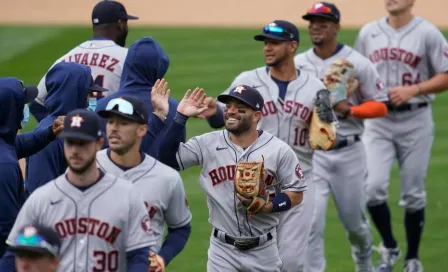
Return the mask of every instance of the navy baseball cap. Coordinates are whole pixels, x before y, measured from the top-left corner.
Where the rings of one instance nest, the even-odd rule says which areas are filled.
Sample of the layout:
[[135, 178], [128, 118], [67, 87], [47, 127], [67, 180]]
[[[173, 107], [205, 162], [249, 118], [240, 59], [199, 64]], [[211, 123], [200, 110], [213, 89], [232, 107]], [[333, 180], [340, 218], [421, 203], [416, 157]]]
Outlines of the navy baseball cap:
[[131, 120], [141, 124], [147, 124], [149, 117], [148, 112], [145, 105], [142, 101], [135, 97], [129, 96], [122, 96], [122, 97], [111, 99], [108, 103], [105, 109], [98, 112], [101, 117], [108, 118], [112, 114], [118, 115], [129, 120]]
[[60, 137], [65, 138], [76, 139], [88, 141], [95, 141], [99, 139], [102, 135], [100, 127], [100, 118], [96, 113], [86, 109], [77, 109], [68, 113], [65, 118], [64, 125], [64, 129], [60, 136]]
[[19, 80], [22, 86], [22, 90], [24, 93], [25, 100], [25, 104], [29, 103], [35, 100], [35, 99], [38, 95], [38, 88], [35, 86], [29, 85], [25, 85], [23, 81]]
[[264, 41], [267, 39], [282, 41], [295, 41], [299, 42], [299, 31], [297, 27], [292, 23], [287, 21], [281, 20], [276, 20], [263, 27], [263, 33], [257, 35], [253, 38], [258, 41]]
[[120, 2], [103, 0], [97, 3], [97, 5], [93, 8], [92, 15], [92, 22], [94, 25], [98, 25], [110, 23], [115, 23], [121, 20], [136, 20], [140, 18], [130, 15], [128, 15], [126, 10], [124, 6]]
[[50, 228], [39, 225], [28, 225], [21, 229], [9, 249], [14, 252], [18, 255], [36, 254], [43, 255], [48, 255], [58, 257], [60, 252], [61, 244], [61, 240], [59, 236], [55, 231]]
[[225, 103], [232, 99], [235, 99], [247, 105], [253, 109], [257, 111], [262, 111], [264, 103], [264, 100], [262, 96], [255, 88], [245, 85], [240, 85], [231, 89], [228, 94], [222, 94], [217, 97], [218, 101]]
[[308, 21], [316, 17], [330, 20], [338, 24], [340, 21], [340, 13], [338, 9], [334, 4], [327, 2], [320, 2], [313, 4], [313, 5], [308, 11], [305, 15], [302, 16], [303, 19]]

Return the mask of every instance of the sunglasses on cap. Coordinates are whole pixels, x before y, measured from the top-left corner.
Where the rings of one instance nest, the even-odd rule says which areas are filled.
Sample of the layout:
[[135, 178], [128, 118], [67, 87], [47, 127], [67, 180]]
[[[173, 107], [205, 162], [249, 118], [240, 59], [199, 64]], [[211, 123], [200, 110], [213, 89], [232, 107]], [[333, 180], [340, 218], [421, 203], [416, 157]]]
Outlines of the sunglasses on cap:
[[[308, 12], [310, 14], [320, 13], [327, 14], [333, 14], [331, 8], [324, 5], [315, 5], [309, 9]], [[317, 6], [319, 7], [316, 7]]]
[[48, 251], [51, 255], [58, 256], [58, 253], [59, 249], [57, 246], [53, 246], [46, 241], [42, 236], [37, 233], [30, 234], [25, 232], [26, 233], [20, 233], [17, 237], [15, 241], [15, 245], [13, 246], [17, 247], [41, 249]]
[[275, 26], [269, 25], [263, 28], [263, 32], [266, 34], [269, 34], [274, 35], [280, 37], [284, 37], [288, 38], [292, 40], [295, 39], [295, 35], [287, 31], [283, 28], [279, 26]]
[[114, 109], [116, 106], [118, 111], [124, 114], [131, 115], [135, 114], [134, 113], [134, 106], [129, 102], [123, 99], [119, 98], [115, 98], [115, 99], [110, 100], [107, 105], [106, 108], [107, 111]]

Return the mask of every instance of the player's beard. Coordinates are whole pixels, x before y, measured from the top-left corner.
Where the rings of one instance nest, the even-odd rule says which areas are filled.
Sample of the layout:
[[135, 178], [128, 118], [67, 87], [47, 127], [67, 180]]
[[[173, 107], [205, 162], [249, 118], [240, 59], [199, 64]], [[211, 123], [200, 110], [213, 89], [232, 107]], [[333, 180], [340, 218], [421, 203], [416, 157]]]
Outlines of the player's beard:
[[235, 135], [236, 136], [242, 135], [243, 134], [250, 130], [250, 129], [252, 125], [252, 116], [249, 116], [245, 118], [243, 117], [239, 120], [239, 124], [236, 127], [232, 128], [226, 127], [226, 130]]
[[110, 145], [110, 149], [115, 153], [121, 156], [122, 156], [127, 153], [134, 147], [137, 141], [135, 137], [134, 139], [131, 139], [130, 142], [126, 143], [123, 143], [121, 146], [117, 147], [111, 147]]
[[273, 67], [277, 66], [283, 62], [288, 58], [288, 53], [285, 49], [285, 52], [281, 56], [277, 58], [273, 61], [269, 63], [267, 61], [266, 64], [267, 65], [271, 67]]
[[128, 34], [128, 30], [129, 29], [126, 28], [122, 29], [122, 30], [117, 38], [117, 41], [116, 42], [119, 46], [124, 47], [125, 47], [126, 43], [126, 39]]
[[70, 169], [72, 171], [77, 174], [82, 174], [88, 170], [92, 165], [92, 164], [96, 163], [96, 156], [94, 156], [82, 166], [78, 167], [73, 167], [68, 160], [68, 166]]

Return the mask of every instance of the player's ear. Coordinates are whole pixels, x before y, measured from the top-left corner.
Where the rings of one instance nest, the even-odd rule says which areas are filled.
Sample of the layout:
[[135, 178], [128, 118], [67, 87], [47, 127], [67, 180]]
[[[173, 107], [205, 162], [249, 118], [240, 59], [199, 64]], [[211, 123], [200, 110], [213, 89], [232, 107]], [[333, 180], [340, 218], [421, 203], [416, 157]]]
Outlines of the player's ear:
[[254, 115], [253, 116], [255, 120], [253, 120], [257, 123], [261, 120], [262, 116], [262, 115], [261, 111], [255, 111]]
[[292, 41], [291, 43], [290, 41], [290, 51], [291, 53], [295, 53], [296, 52], [298, 47], [298, 43], [296, 41]]
[[148, 129], [148, 125], [146, 124], [142, 125], [138, 125], [137, 130], [137, 135], [139, 138], [143, 138], [146, 134]]

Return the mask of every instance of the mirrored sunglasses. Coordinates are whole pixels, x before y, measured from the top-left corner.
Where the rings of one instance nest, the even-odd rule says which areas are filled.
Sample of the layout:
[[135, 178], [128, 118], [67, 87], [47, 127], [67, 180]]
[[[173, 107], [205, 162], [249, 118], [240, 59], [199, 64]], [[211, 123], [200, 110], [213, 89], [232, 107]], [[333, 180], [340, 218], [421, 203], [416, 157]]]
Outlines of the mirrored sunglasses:
[[114, 109], [116, 107], [117, 107], [119, 112], [125, 114], [129, 115], [133, 115], [134, 113], [134, 109], [133, 105], [129, 102], [121, 98], [116, 98], [111, 100], [110, 100], [107, 105], [106, 108], [107, 111]]
[[309, 9], [308, 12], [308, 13], [313, 14], [317, 13], [332, 14], [332, 12], [331, 8], [324, 5], [315, 5]]
[[58, 248], [59, 247], [50, 245], [44, 238], [37, 233], [35, 233], [31, 235], [25, 235], [25, 233], [20, 233], [17, 237], [15, 241], [15, 245], [18, 246], [22, 246], [39, 248], [48, 250], [49, 252], [55, 256], [59, 255], [58, 254]]
[[295, 37], [293, 34], [287, 31], [283, 28], [279, 26], [274, 26], [268, 25], [263, 28], [264, 33], [266, 34], [270, 34], [275, 35], [281, 37], [286, 37], [292, 39], [296, 38]]

